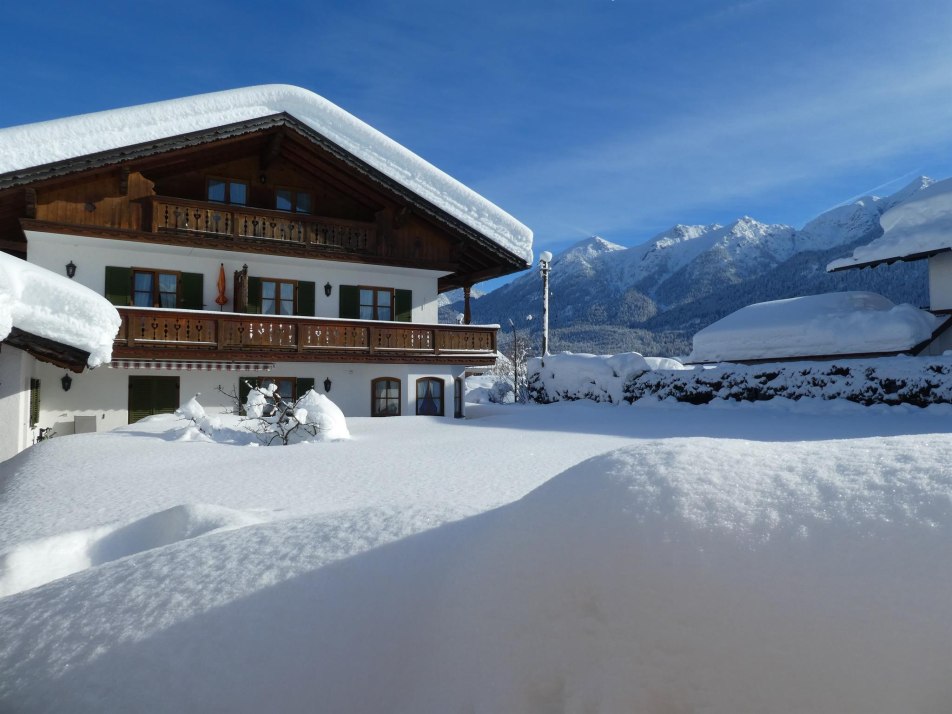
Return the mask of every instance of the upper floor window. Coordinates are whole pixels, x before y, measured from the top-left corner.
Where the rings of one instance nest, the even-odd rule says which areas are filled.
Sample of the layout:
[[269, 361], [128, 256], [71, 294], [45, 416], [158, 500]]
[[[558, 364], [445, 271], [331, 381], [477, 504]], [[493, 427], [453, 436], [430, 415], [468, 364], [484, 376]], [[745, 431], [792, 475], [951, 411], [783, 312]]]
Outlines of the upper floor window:
[[295, 315], [295, 282], [270, 279], [261, 279], [261, 314], [286, 315]]
[[304, 213], [308, 214], [312, 213], [312, 198], [310, 193], [287, 188], [277, 188], [275, 196], [277, 210]]
[[359, 319], [392, 321], [393, 311], [393, 289], [387, 288], [359, 287]]
[[350, 285], [341, 284], [339, 288], [339, 317], [347, 319], [357, 319], [411, 322], [412, 306], [412, 292], [406, 289]]
[[132, 269], [132, 305], [140, 307], [176, 308], [178, 304], [178, 292], [179, 274], [174, 272], [165, 272], [154, 270]]
[[207, 197], [209, 201], [234, 204], [239, 205], [247, 205], [248, 189], [248, 183], [241, 181], [231, 179], [213, 178], [209, 178], [207, 182]]

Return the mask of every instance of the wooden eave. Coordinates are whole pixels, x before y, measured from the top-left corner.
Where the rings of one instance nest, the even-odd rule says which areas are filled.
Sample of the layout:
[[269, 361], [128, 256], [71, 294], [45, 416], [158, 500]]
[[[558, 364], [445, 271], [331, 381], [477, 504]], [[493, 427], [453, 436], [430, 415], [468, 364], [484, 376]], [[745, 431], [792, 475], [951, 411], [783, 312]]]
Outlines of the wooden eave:
[[80, 373], [86, 368], [89, 357], [89, 353], [75, 347], [57, 342], [50, 339], [29, 333], [14, 327], [3, 342], [30, 354], [40, 361], [49, 363], [76, 373]]
[[[0, 175], [0, 210], [6, 201], [16, 210], [22, 208], [22, 192], [13, 190], [61, 180], [72, 175], [85, 176], [121, 166], [131, 170], [160, 175], [179, 171], [198, 160], [204, 163], [233, 156], [238, 145], [244, 144], [254, 135], [257, 143], [241, 148], [259, 153], [263, 163], [279, 155], [316, 177], [328, 172], [360, 200], [375, 206], [373, 190], [354, 176], [356, 172], [391, 200], [406, 205], [421, 218], [440, 225], [458, 240], [458, 263], [453, 273], [439, 280], [439, 291], [443, 291], [526, 269], [531, 266], [521, 258], [465, 223], [370, 165], [287, 113], [279, 113], [274, 115], [180, 135], [19, 170]], [[308, 150], [313, 146], [323, 149], [322, 155]]]
[[912, 262], [929, 258], [935, 255], [952, 251], [952, 247], [945, 247], [906, 255], [872, 260], [838, 267], [827, 271], [831, 273], [852, 269], [872, 268], [883, 264], [890, 265], [896, 262]]

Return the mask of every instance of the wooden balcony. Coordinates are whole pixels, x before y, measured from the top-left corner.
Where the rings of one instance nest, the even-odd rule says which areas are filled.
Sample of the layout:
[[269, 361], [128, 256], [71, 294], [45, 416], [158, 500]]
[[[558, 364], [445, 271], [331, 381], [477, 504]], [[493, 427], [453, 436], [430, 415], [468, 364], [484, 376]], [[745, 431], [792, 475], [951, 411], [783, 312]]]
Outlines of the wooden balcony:
[[301, 317], [292, 317], [120, 307], [121, 325], [114, 344], [113, 353], [116, 358], [192, 360], [355, 362], [491, 365], [495, 360], [497, 327], [440, 325]]
[[264, 209], [175, 198], [153, 196], [147, 199], [150, 209], [146, 215], [151, 215], [151, 229], [152, 233], [169, 232], [228, 239], [238, 242], [251, 242], [271, 241], [301, 245], [316, 251], [360, 253], [372, 253], [376, 244], [376, 224]]

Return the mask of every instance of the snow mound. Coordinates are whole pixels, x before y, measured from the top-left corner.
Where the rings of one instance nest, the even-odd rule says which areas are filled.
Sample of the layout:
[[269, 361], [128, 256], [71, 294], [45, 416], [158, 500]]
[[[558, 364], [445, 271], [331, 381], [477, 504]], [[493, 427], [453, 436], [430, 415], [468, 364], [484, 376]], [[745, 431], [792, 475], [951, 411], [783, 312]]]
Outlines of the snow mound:
[[350, 435], [343, 412], [334, 402], [324, 395], [318, 393], [311, 389], [297, 402], [297, 410], [300, 416], [296, 413], [295, 417], [299, 422], [317, 426], [319, 438], [330, 440], [349, 439]]
[[754, 304], [743, 308], [695, 333], [689, 363], [867, 353], [896, 352], [908, 349], [930, 338], [939, 321], [935, 315], [907, 304], [896, 305], [886, 298], [874, 293], [855, 291], [800, 297]]
[[946, 251], [952, 248], [952, 178], [927, 185], [910, 198], [885, 212], [879, 220], [885, 234], [865, 246], [857, 247], [851, 256], [833, 261], [827, 266], [827, 271], [915, 255]]
[[223, 531], [263, 522], [260, 516], [219, 506], [200, 505], [181, 505], [128, 522], [69, 532], [20, 544], [0, 555], [0, 597], [36, 587], [56, 579], [137, 553], [213, 532]]
[[69, 279], [0, 251], [0, 339], [5, 338], [13, 328], [88, 352], [88, 366], [93, 368], [111, 360], [112, 345], [121, 323], [118, 312], [106, 299], [88, 288]]
[[929, 467], [932, 458], [904, 439], [779, 444], [701, 439], [645, 443], [592, 458], [561, 474], [517, 503], [473, 523], [453, 561], [431, 628], [441, 636], [426, 661], [429, 686], [405, 711], [444, 711], [468, 706], [477, 711], [627, 711], [649, 712], [858, 711], [948, 711], [952, 621], [947, 615], [952, 573], [934, 568], [952, 555], [952, 476]]
[[532, 233], [528, 228], [481, 196], [376, 130], [317, 94], [295, 86], [273, 84], [224, 91], [13, 127], [0, 130], [0, 175], [32, 167], [264, 117], [286, 112], [356, 157], [491, 239], [528, 263], [532, 262]]

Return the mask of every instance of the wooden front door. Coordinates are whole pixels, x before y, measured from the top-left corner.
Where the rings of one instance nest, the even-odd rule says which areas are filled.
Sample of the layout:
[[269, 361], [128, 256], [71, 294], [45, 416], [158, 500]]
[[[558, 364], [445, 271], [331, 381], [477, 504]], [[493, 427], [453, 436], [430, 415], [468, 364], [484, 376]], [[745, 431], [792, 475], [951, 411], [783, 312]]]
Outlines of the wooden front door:
[[147, 416], [158, 414], [172, 413], [180, 406], [179, 393], [179, 377], [161, 376], [130, 376], [128, 390], [129, 395], [128, 408], [128, 423], [133, 423]]

